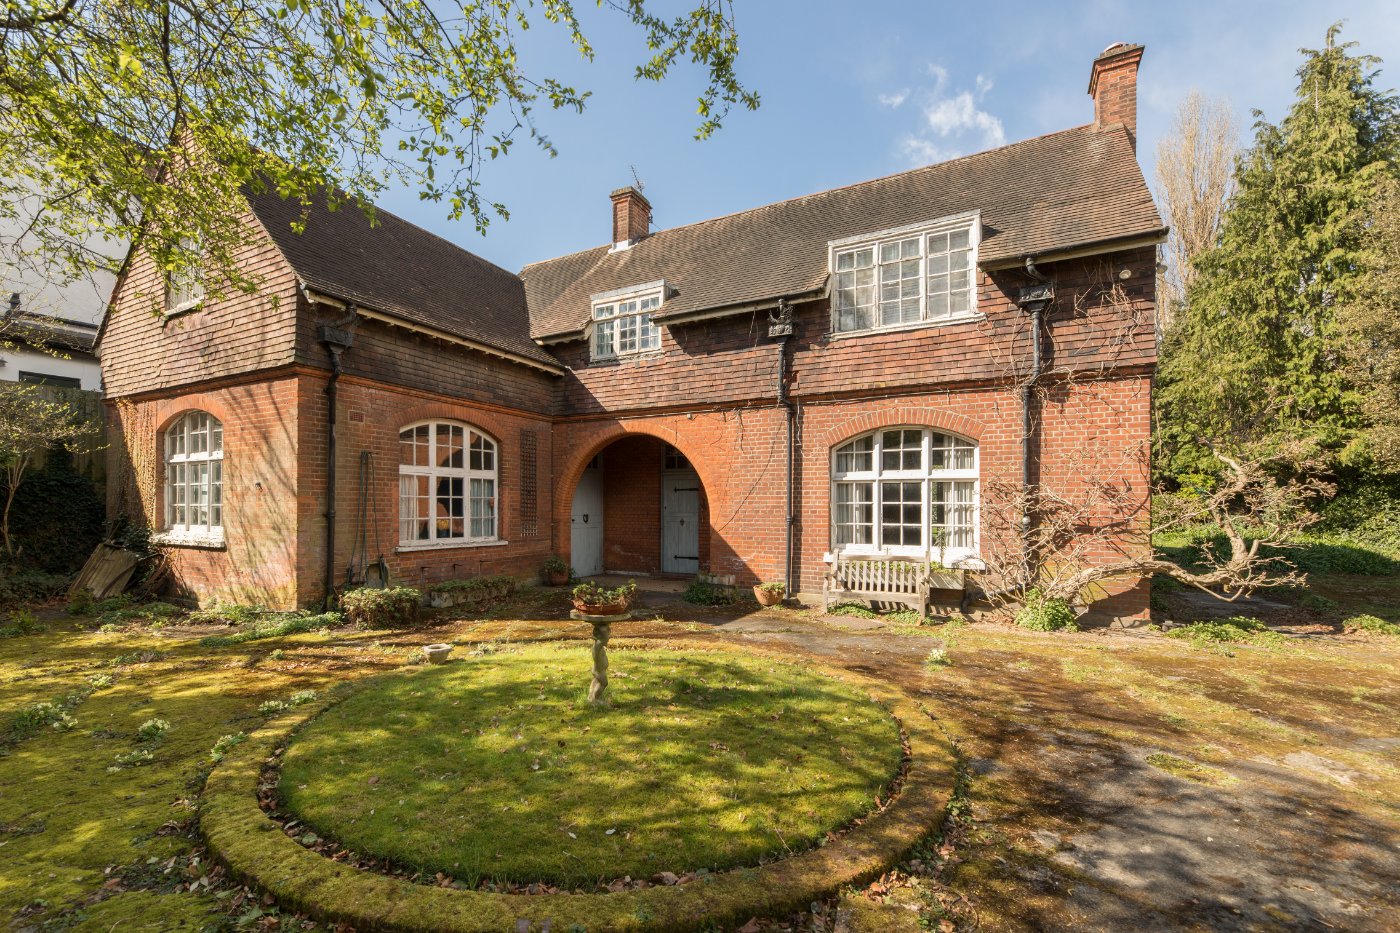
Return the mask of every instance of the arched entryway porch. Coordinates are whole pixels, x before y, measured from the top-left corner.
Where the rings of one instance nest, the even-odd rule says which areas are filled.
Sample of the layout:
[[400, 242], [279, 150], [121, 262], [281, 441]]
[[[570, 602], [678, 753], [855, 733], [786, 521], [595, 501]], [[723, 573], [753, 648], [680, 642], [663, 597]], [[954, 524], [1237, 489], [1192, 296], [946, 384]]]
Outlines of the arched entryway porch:
[[674, 577], [691, 576], [710, 568], [711, 534], [709, 500], [697, 466], [680, 450], [661, 438], [644, 434], [628, 434], [605, 443], [583, 464], [567, 500], [568, 509], [559, 513], [560, 520], [567, 516], [567, 531], [561, 528], [561, 547], [576, 575], [584, 577], [607, 573]]

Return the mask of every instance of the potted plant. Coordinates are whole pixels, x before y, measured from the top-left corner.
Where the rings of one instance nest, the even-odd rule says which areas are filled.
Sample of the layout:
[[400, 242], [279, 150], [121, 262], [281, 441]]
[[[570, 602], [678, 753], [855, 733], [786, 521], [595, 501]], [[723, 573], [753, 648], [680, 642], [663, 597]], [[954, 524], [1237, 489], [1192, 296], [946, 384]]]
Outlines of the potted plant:
[[780, 604], [786, 598], [786, 587], [784, 583], [778, 582], [758, 583], [753, 588], [754, 595], [760, 606], [769, 607]]
[[548, 584], [552, 586], [561, 586], [567, 584], [571, 574], [571, 568], [559, 556], [551, 556], [541, 565], [541, 572]]
[[585, 582], [572, 589], [572, 602], [579, 613], [585, 615], [603, 616], [620, 615], [628, 610], [637, 592], [636, 583], [630, 582], [617, 588], [604, 587], [592, 582]]

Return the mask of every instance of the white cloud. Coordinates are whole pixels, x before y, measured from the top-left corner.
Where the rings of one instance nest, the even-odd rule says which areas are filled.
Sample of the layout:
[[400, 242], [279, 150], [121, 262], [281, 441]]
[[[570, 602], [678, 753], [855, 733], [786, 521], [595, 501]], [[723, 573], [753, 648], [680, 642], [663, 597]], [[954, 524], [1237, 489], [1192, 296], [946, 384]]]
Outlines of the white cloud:
[[892, 93], [878, 95], [877, 99], [880, 104], [892, 109], [900, 107], [907, 99], [910, 93], [908, 89], [903, 89]]
[[921, 123], [915, 131], [906, 134], [899, 140], [898, 149], [910, 164], [919, 165], [949, 159], [968, 152], [997, 147], [1005, 143], [1005, 131], [1001, 119], [983, 108], [983, 100], [994, 86], [992, 80], [981, 74], [974, 77], [973, 88], [949, 92], [951, 78], [946, 68], [935, 63], [927, 65], [927, 73], [933, 80], [933, 86], [901, 94], [900, 103], [912, 96], [918, 100]]

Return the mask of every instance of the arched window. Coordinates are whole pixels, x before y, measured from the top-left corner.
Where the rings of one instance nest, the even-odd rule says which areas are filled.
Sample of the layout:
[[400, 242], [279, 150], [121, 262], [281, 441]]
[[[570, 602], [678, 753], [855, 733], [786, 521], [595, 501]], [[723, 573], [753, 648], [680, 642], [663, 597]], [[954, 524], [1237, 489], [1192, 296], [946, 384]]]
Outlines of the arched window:
[[400, 431], [400, 486], [399, 507], [400, 545], [408, 546], [450, 542], [471, 543], [494, 541], [498, 538], [497, 507], [497, 442], [472, 428], [452, 422], [434, 421], [409, 426]]
[[203, 411], [191, 411], [182, 416], [167, 429], [165, 436], [165, 524], [167, 531], [177, 535], [217, 537], [222, 534], [223, 429], [220, 421]]
[[833, 453], [831, 505], [833, 549], [841, 553], [922, 558], [949, 565], [977, 554], [978, 450], [974, 442], [949, 433], [921, 427], [895, 427], [860, 436], [836, 448]]

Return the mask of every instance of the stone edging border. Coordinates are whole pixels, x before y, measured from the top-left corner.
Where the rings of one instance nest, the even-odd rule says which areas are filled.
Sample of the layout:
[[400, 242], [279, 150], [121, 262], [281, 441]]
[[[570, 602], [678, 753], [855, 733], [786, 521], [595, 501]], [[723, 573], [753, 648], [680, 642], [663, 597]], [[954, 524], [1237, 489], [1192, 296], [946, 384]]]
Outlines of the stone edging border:
[[447, 933], [509, 933], [549, 929], [556, 933], [648, 933], [652, 931], [693, 931], [707, 925], [736, 925], [756, 916], [772, 916], [799, 910], [845, 886], [874, 879], [897, 863], [919, 840], [940, 828], [955, 781], [955, 758], [950, 744], [922, 705], [882, 681], [779, 652], [720, 643], [662, 643], [642, 639], [616, 646], [705, 651], [734, 651], [808, 666], [864, 687], [899, 720], [907, 736], [911, 759], [900, 794], [884, 809], [825, 846], [760, 866], [717, 873], [684, 885], [652, 887], [613, 893], [520, 895], [434, 887], [364, 871], [325, 858], [287, 837], [258, 805], [257, 787], [263, 764], [288, 735], [356, 688], [346, 683], [321, 700], [269, 721], [226, 755], [209, 775], [199, 808], [200, 830], [211, 850], [235, 876], [274, 895], [283, 906], [327, 922], [344, 922], [362, 931], [443, 931]]

